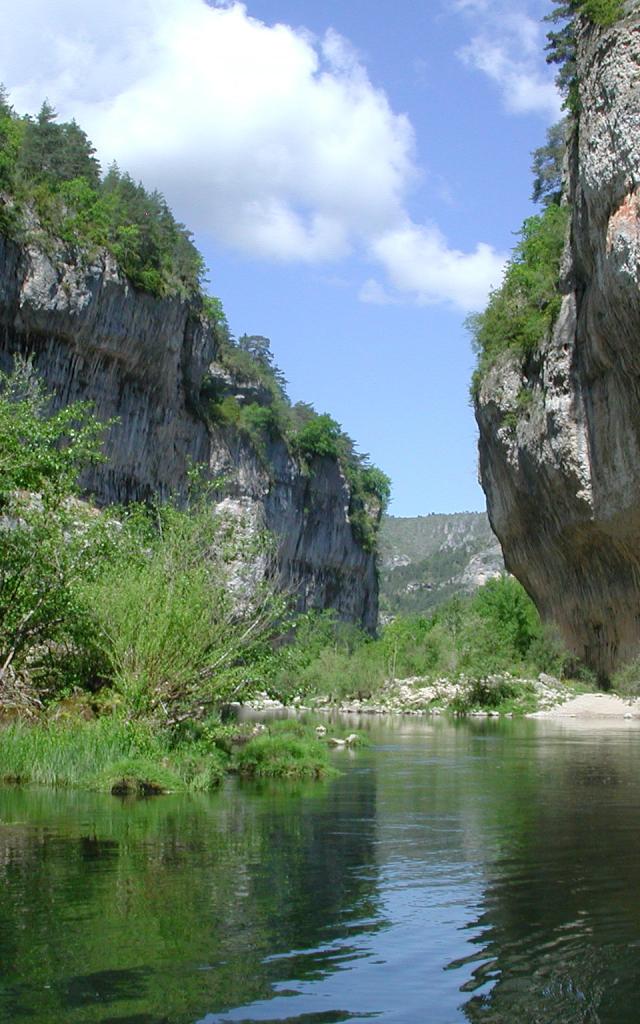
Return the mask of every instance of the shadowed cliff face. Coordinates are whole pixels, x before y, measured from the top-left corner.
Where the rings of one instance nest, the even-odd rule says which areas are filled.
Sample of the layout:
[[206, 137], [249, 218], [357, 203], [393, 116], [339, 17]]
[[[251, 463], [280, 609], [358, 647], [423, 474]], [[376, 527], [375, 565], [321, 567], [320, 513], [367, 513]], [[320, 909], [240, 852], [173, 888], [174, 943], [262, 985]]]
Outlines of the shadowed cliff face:
[[[562, 268], [563, 306], [552, 337], [524, 364], [509, 354], [489, 372], [480, 389], [475, 411], [480, 430], [480, 469], [492, 525], [501, 542], [507, 567], [521, 580], [545, 616], [557, 622], [569, 646], [605, 678], [614, 668], [640, 650], [640, 20], [637, 3], [626, 4], [627, 17], [610, 29], [581, 25], [578, 46], [581, 112], [569, 155], [569, 197], [573, 216]], [[521, 402], [523, 388], [528, 391], [528, 402]]]
[[206, 463], [214, 475], [224, 475], [229, 495], [225, 503], [255, 530], [267, 528], [277, 536], [279, 585], [295, 592], [299, 609], [334, 607], [341, 616], [373, 630], [377, 620], [377, 580], [374, 555], [363, 550], [353, 534], [347, 513], [350, 497], [349, 487], [335, 459], [316, 459], [306, 475], [281, 441], [274, 441], [265, 453], [258, 454], [245, 436], [232, 428], [210, 424], [201, 413], [200, 391], [203, 378], [216, 356], [215, 338], [195, 307], [179, 299], [159, 299], [134, 289], [120, 276], [110, 257], [101, 256], [87, 266], [48, 257], [35, 249], [21, 247], [0, 237], [0, 364], [8, 370], [14, 353], [32, 356], [35, 367], [60, 404], [89, 399], [99, 420], [117, 419], [109, 429], [105, 447], [108, 462], [91, 470], [82, 483], [104, 505], [184, 492], [190, 465]]

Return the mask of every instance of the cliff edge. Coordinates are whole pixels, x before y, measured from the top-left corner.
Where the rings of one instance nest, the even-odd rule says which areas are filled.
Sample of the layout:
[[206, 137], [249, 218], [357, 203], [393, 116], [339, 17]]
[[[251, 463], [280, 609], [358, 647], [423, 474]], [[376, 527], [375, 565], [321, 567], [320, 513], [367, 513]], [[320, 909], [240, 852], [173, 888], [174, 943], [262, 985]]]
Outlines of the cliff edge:
[[[337, 458], [319, 456], [304, 462], [293, 454], [282, 437], [274, 436], [260, 449], [238, 429], [207, 415], [206, 390], [216, 386], [216, 373], [222, 374], [220, 385], [240, 393], [243, 382], [235, 382], [215, 363], [219, 342], [203, 314], [201, 301], [158, 297], [132, 286], [109, 254], [101, 250], [89, 261], [68, 250], [50, 252], [0, 236], [0, 366], [8, 371], [16, 354], [28, 357], [61, 406], [79, 400], [92, 402], [98, 419], [113, 422], [106, 435], [106, 462], [90, 470], [82, 484], [102, 505], [184, 493], [191, 465], [208, 465], [212, 478], [225, 477], [226, 502], [253, 529], [266, 528], [276, 536], [278, 586], [295, 594], [298, 608], [334, 608], [341, 617], [374, 631], [377, 622], [378, 596], [375, 554], [362, 543], [350, 519], [351, 488]], [[371, 519], [379, 518], [379, 510], [371, 509]]]
[[611, 671], [640, 652], [640, 295], [640, 13], [636, 2], [624, 4], [624, 16], [611, 27], [598, 27], [581, 16], [576, 23], [579, 108], [569, 141], [568, 172], [569, 233], [561, 265], [562, 305], [551, 334], [524, 357], [505, 350], [483, 376], [476, 393], [476, 416], [480, 432], [480, 471], [492, 526], [501, 543], [507, 567], [529, 591], [545, 618], [556, 622], [570, 648], [606, 680]]

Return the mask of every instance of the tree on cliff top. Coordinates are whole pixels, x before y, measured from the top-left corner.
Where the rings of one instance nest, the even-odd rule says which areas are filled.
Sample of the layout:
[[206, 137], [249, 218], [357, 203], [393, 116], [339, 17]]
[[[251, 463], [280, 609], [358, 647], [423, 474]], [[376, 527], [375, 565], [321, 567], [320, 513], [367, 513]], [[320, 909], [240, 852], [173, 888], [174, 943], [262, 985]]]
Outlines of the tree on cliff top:
[[565, 100], [564, 107], [574, 113], [578, 113], [579, 103], [577, 87], [576, 46], [575, 22], [577, 17], [582, 16], [592, 23], [604, 27], [614, 24], [624, 14], [622, 0], [569, 0], [558, 5], [546, 16], [544, 20], [562, 26], [556, 30], [550, 30], [547, 35], [547, 63], [559, 65], [555, 83]]

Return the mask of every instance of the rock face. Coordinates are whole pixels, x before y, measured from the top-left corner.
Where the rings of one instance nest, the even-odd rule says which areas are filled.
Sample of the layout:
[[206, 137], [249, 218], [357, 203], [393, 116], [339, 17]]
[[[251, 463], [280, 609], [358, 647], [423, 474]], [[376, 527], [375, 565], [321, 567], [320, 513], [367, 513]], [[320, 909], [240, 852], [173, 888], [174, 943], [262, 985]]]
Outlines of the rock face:
[[507, 567], [522, 581], [545, 617], [556, 622], [570, 647], [605, 679], [611, 671], [640, 652], [640, 14], [636, 2], [625, 4], [625, 17], [611, 28], [599, 28], [581, 21], [578, 32], [578, 64], [581, 110], [569, 149], [569, 198], [572, 214], [562, 271], [563, 306], [551, 338], [542, 342], [538, 353], [523, 364], [506, 355], [482, 383], [475, 410], [480, 431], [480, 467], [491, 523], [501, 542]]
[[0, 365], [8, 369], [16, 352], [29, 357], [60, 405], [80, 400], [91, 400], [99, 420], [115, 420], [108, 431], [105, 447], [108, 462], [89, 471], [83, 483], [102, 505], [184, 492], [190, 464], [207, 463], [214, 475], [225, 475], [228, 506], [258, 528], [267, 528], [277, 537], [277, 570], [280, 587], [294, 591], [299, 609], [334, 607], [340, 616], [373, 631], [377, 620], [377, 576], [374, 555], [362, 549], [347, 517], [351, 492], [336, 460], [317, 457], [305, 473], [281, 439], [272, 442], [260, 453], [236, 428], [218, 425], [206, 416], [202, 388], [205, 374], [222, 374], [221, 385], [228, 389], [234, 385], [215, 362], [216, 340], [195, 305], [177, 298], [160, 299], [133, 289], [106, 255], [85, 267], [0, 238]]

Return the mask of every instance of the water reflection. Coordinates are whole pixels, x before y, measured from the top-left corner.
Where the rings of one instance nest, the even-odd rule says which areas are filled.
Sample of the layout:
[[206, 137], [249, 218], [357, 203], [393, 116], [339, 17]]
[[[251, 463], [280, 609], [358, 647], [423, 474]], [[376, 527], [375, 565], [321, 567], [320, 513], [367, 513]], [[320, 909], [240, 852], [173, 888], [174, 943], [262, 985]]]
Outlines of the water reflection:
[[583, 723], [572, 729], [556, 725], [537, 725], [535, 733], [522, 735], [520, 753], [500, 782], [490, 769], [486, 779], [493, 795], [500, 788], [500, 800], [489, 801], [487, 828], [499, 813], [502, 853], [484, 867], [488, 878], [479, 916], [469, 923], [476, 952], [449, 965], [454, 968], [472, 969], [472, 978], [461, 988], [473, 994], [463, 1009], [471, 1024], [497, 1024], [517, 1018], [523, 1024], [635, 1024], [638, 1018], [636, 1001], [640, 985], [640, 863], [636, 854], [640, 830], [640, 734], [634, 729], [585, 727]]
[[375, 1019], [400, 1024], [637, 1024], [635, 996], [640, 986], [640, 867], [636, 854], [640, 829], [640, 730], [623, 726], [599, 731], [565, 723], [478, 721], [454, 724], [405, 719], [384, 723], [368, 718], [373, 747], [344, 762], [345, 775], [329, 784], [301, 786], [231, 784], [216, 796], [127, 802], [93, 795], [0, 790], [0, 1021], [42, 1024], [246, 1024], [253, 1022], [324, 1024]]
[[[276, 954], [315, 947], [380, 927], [375, 875], [360, 870], [370, 862], [375, 815], [374, 777], [366, 774], [330, 786], [294, 787], [244, 787], [232, 784], [219, 797], [175, 798], [129, 803], [88, 795], [4, 790], [0, 795], [0, 1016], [5, 1021], [68, 1022], [193, 1021], [208, 1010], [218, 1010], [270, 996], [283, 971]], [[339, 956], [301, 956], [292, 965], [297, 977], [315, 980], [340, 968]]]

